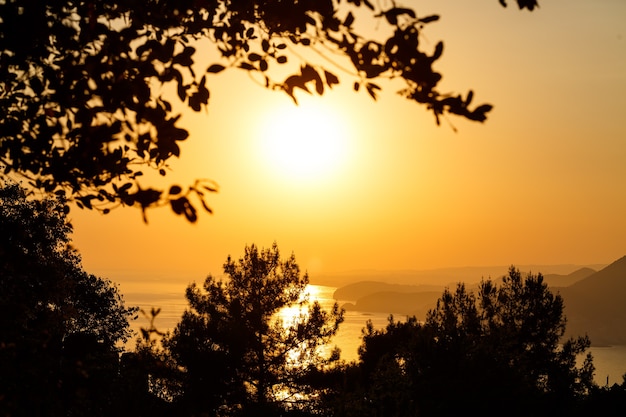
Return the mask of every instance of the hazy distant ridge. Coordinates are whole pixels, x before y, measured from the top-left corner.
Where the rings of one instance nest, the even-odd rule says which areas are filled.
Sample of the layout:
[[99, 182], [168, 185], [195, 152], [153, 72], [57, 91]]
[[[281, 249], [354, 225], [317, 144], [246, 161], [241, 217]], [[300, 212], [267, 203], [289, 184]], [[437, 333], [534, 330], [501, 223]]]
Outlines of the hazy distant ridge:
[[444, 287], [436, 285], [413, 285], [393, 284], [376, 281], [361, 281], [356, 283], [346, 285], [337, 289], [334, 293], [333, 297], [337, 300], [354, 301], [369, 295], [382, 292], [401, 293], [418, 293], [430, 291], [436, 291], [440, 293]]
[[626, 345], [626, 255], [605, 268], [568, 287], [558, 289], [565, 301], [565, 313], [568, 319], [568, 335], [588, 334], [594, 344], [599, 345]]
[[558, 274], [544, 274], [544, 281], [551, 287], [567, 287], [572, 285], [577, 282], [582, 280], [596, 273], [597, 271], [588, 267], [584, 267], [566, 275]]
[[[431, 285], [452, 287], [459, 282], [464, 282], [470, 284], [478, 283], [484, 278], [497, 279], [507, 274], [511, 265], [503, 265], [499, 266], [465, 267], [444, 268], [425, 270], [379, 271], [375, 270], [349, 271], [341, 273], [316, 275], [309, 276], [312, 284], [322, 285], [334, 287], [341, 287], [366, 281], [403, 285]], [[587, 270], [594, 272], [605, 267], [605, 265], [514, 265], [524, 273], [530, 272], [535, 273], [541, 272], [545, 276], [569, 276], [578, 271]]]
[[[562, 295], [565, 305], [565, 313], [568, 319], [567, 336], [588, 334], [594, 345], [626, 345], [626, 256], [597, 271], [589, 267], [580, 268], [567, 274], [549, 273], [544, 275], [545, 281], [553, 291]], [[449, 271], [438, 273], [438, 279], [445, 278], [446, 285], [421, 285], [393, 284], [386, 282], [366, 280], [349, 284], [337, 289], [334, 295], [335, 300], [349, 302], [344, 304], [345, 309], [367, 312], [403, 315], [414, 315], [423, 320], [427, 311], [435, 306], [437, 300], [445, 287], [454, 288], [456, 282], [469, 282], [468, 289], [474, 289], [483, 276], [471, 280], [453, 279], [448, 275]], [[493, 274], [492, 278], [497, 281], [505, 273]], [[541, 269], [532, 269], [533, 273], [542, 272]]]
[[[337, 301], [348, 302], [343, 306], [348, 310], [382, 313], [390, 313], [406, 315], [415, 315], [421, 318], [427, 311], [435, 306], [436, 302], [446, 287], [453, 289], [461, 279], [447, 285], [417, 285], [395, 284], [377, 281], [362, 281], [346, 285], [337, 289], [333, 296]], [[549, 274], [544, 276], [545, 281], [552, 287], [560, 287], [570, 285], [595, 273], [592, 268], [582, 268], [566, 275], [556, 274]], [[472, 284], [468, 284], [468, 289], [475, 289], [479, 280]]]

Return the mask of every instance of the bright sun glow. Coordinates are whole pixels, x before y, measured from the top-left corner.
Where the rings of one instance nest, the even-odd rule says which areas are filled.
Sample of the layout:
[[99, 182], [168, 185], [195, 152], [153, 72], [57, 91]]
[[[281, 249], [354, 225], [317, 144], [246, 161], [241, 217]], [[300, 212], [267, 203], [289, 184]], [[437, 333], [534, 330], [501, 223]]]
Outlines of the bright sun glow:
[[[282, 320], [285, 326], [289, 326], [302, 315], [306, 315], [306, 307], [304, 309], [297, 305], [286, 307], [282, 308], [278, 313], [278, 317]], [[319, 287], [313, 285], [307, 285], [306, 288], [301, 295], [300, 300], [308, 299], [311, 303], [318, 300], [319, 294]]]
[[299, 182], [304, 181], [318, 181], [335, 174], [346, 161], [348, 150], [348, 138], [346, 124], [336, 112], [330, 107], [324, 107], [323, 103], [315, 104], [308, 103], [298, 106], [287, 104], [279, 109], [266, 112], [259, 133], [260, 152], [263, 158], [263, 163], [270, 165], [272, 172], [284, 178], [292, 179]]

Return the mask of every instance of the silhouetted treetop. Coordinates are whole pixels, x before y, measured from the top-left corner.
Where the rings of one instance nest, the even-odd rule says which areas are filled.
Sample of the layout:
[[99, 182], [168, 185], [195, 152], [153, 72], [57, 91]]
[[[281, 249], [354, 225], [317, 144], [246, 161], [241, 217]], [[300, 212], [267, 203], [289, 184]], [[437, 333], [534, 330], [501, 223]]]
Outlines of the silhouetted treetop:
[[[136, 315], [137, 308], [125, 306], [124, 301], [116, 286], [109, 281], [87, 273], [83, 270], [79, 254], [70, 245], [71, 226], [67, 221], [64, 201], [55, 199], [33, 200], [18, 184], [0, 182], [0, 373], [0, 409], [3, 415], [27, 416], [44, 415], [104, 415], [94, 412], [100, 405], [109, 403], [110, 389], [113, 379], [98, 379], [115, 367], [120, 347], [132, 334], [128, 322]], [[87, 413], [83, 407], [89, 408], [92, 401], [101, 403]]]
[[74, 333], [88, 333], [112, 348], [131, 337], [128, 320], [138, 311], [133, 307], [127, 308], [116, 286], [109, 281], [87, 273], [83, 269], [80, 256], [71, 245], [71, 226], [66, 218], [66, 207], [63, 201], [50, 199], [38, 200], [28, 198], [24, 189], [13, 183], [0, 183], [0, 282], [2, 290], [0, 297], [0, 320], [2, 337], [9, 337], [9, 327], [18, 334], [36, 330], [37, 326], [32, 321], [49, 324], [40, 329], [46, 338], [52, 338], [55, 331], [60, 331], [59, 339]]
[[586, 336], [564, 340], [565, 319], [562, 298], [550, 291], [541, 274], [522, 277], [520, 271], [512, 267], [499, 285], [490, 280], [483, 281], [475, 293], [467, 290], [462, 283], [453, 291], [446, 289], [423, 323], [413, 317], [403, 322], [390, 321], [385, 330], [376, 331], [371, 324], [364, 330], [363, 343], [359, 350], [361, 378], [356, 384], [356, 407], [362, 406], [364, 397], [369, 411], [360, 415], [444, 416], [469, 415], [496, 416], [546, 416], [571, 414], [577, 403], [594, 389], [592, 356], [587, 352], [591, 342]]
[[[177, 401], [193, 415], [238, 415], [251, 416], [282, 415], [289, 411], [305, 411], [315, 407], [320, 393], [308, 382], [308, 374], [337, 360], [339, 351], [326, 355], [320, 350], [336, 333], [344, 317], [336, 302], [330, 310], [323, 309], [317, 301], [311, 301], [306, 293], [309, 275], [301, 273], [293, 254], [282, 260], [276, 243], [270, 249], [260, 249], [253, 245], [245, 247], [245, 256], [236, 261], [229, 257], [224, 265], [225, 280], [219, 280], [209, 275], [201, 287], [193, 284], [187, 288], [186, 295], [189, 306], [171, 336], [165, 338], [164, 343], [173, 360], [183, 372], [180, 384], [182, 392]], [[280, 311], [291, 308], [291, 315], [282, 315]]]
[[[462, 94], [439, 92], [438, 83], [442, 77], [432, 66], [443, 54], [443, 41], [433, 48], [420, 44], [420, 34], [426, 25], [439, 19], [438, 15], [422, 16], [413, 9], [397, 6], [395, 2], [371, 3], [367, 0], [236, 1], [210, 0], [44, 1], [10, 0], [0, 3], [0, 132], [0, 160], [5, 174], [16, 173], [28, 178], [33, 186], [49, 194], [54, 192], [73, 198], [79, 206], [106, 212], [118, 205], [138, 206], [142, 209], [165, 204], [191, 222], [197, 221], [197, 206], [189, 198], [195, 195], [203, 208], [211, 212], [205, 198], [218, 188], [210, 181], [201, 180], [188, 187], [174, 185], [164, 190], [141, 185], [140, 178], [147, 168], [165, 175], [169, 158], [180, 156], [180, 144], [190, 133], [178, 123], [181, 116], [163, 87], [171, 85], [181, 103], [196, 112], [209, 105], [211, 77], [229, 68], [238, 68], [258, 75], [267, 88], [284, 92], [297, 102], [297, 91], [321, 94], [341, 81], [337, 72], [343, 69], [357, 91], [366, 91], [374, 100], [381, 87], [373, 80], [390, 77], [405, 82], [400, 94], [432, 111], [436, 119], [447, 113], [482, 122], [491, 108], [490, 104], [472, 105], [473, 91]], [[323, 64], [308, 61], [293, 48], [337, 53], [351, 64], [349, 69], [320, 60]], [[389, 30], [381, 30], [381, 39], [370, 39], [355, 30], [356, 16], [364, 16], [363, 11]], [[534, 10], [536, 1], [517, 0], [519, 7]], [[199, 57], [214, 57], [218, 61], [201, 66], [197, 63]], [[288, 76], [271, 75], [276, 67], [288, 68]]]

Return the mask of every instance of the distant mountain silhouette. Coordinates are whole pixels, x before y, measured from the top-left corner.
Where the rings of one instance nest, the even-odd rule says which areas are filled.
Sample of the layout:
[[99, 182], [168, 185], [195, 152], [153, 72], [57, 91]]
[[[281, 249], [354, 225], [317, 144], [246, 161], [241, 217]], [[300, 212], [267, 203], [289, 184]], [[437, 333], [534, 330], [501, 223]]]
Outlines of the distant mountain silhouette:
[[350, 301], [357, 301], [363, 297], [382, 292], [405, 293], [417, 293], [427, 291], [435, 291], [440, 294], [443, 291], [444, 287], [440, 285], [411, 285], [393, 284], [377, 281], [361, 281], [356, 283], [346, 285], [337, 289], [334, 293], [333, 298], [337, 300]]
[[[508, 274], [510, 265], [492, 266], [442, 268], [426, 270], [399, 270], [387, 271], [371, 270], [349, 271], [327, 274], [315, 274], [310, 277], [312, 284], [323, 285], [339, 288], [353, 283], [374, 282], [407, 285], [429, 285], [454, 287], [459, 282], [470, 284], [478, 283], [483, 279], [491, 278], [495, 280]], [[568, 276], [584, 267], [598, 271], [607, 265], [596, 264], [590, 265], [523, 265], [512, 263], [524, 274], [531, 272], [535, 273], [540, 272], [547, 276]], [[563, 286], [570, 285], [558, 283], [553, 285]]]
[[[554, 293], [558, 293], [564, 298], [565, 314], [567, 318], [567, 337], [588, 334], [593, 345], [626, 345], [626, 256], [597, 271], [587, 266], [566, 274], [545, 274], [544, 279]], [[353, 310], [376, 313], [414, 315], [419, 319], [423, 319], [427, 311], [435, 306], [444, 289], [444, 285], [409, 285], [393, 284], [377, 281], [361, 281], [338, 288], [333, 295], [337, 301], [349, 301], [343, 306], [348, 310]], [[467, 289], [476, 290], [476, 284], [469, 284]], [[495, 276], [494, 281], [498, 282], [500, 276]], [[455, 284], [449, 284], [448, 288], [454, 288]], [[541, 272], [540, 268], [531, 271]]]
[[364, 312], [393, 314], [407, 316], [414, 316], [423, 319], [428, 311], [436, 307], [436, 303], [443, 291], [424, 291], [412, 293], [407, 293], [387, 291], [383, 291], [367, 295], [359, 298], [355, 304], [348, 303], [343, 306], [346, 310], [354, 310]]
[[[338, 288], [334, 293], [334, 299], [348, 303], [343, 306], [348, 310], [354, 310], [358, 311], [410, 315], [415, 315], [419, 318], [423, 318], [428, 310], [435, 307], [436, 301], [441, 295], [445, 287], [444, 285], [417, 285], [395, 284], [377, 281], [361, 281]], [[584, 267], [566, 275], [560, 274], [549, 274], [544, 276], [545, 281], [552, 287], [565, 287], [581, 280], [595, 273], [593, 269]], [[467, 288], [473, 291], [477, 284], [470, 284]], [[447, 288], [454, 288], [456, 284], [448, 284]]]
[[597, 272], [597, 271], [591, 268], [584, 267], [566, 275], [560, 274], [544, 274], [544, 281], [551, 287], [566, 287], [571, 285], [588, 277]]
[[564, 299], [565, 307], [565, 313], [568, 319], [567, 330], [567, 335], [575, 335], [588, 334], [593, 344], [597, 345], [626, 344], [626, 255], [603, 269], [568, 287], [557, 289]]

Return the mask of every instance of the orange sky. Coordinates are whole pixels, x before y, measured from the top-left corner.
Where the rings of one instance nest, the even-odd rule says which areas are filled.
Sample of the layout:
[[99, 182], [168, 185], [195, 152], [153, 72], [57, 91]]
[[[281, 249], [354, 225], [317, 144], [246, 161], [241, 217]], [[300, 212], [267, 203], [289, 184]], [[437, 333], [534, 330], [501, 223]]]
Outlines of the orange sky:
[[208, 273], [219, 274], [228, 254], [239, 257], [247, 243], [267, 247], [275, 240], [285, 256], [292, 252], [310, 275], [360, 269], [397, 270], [460, 266], [527, 264], [606, 264], [626, 254], [626, 4], [621, 0], [540, 1], [541, 8], [532, 13], [518, 11], [513, 4], [503, 10], [496, 0], [479, 2], [455, 1], [404, 2], [425, 14], [440, 12], [443, 20], [428, 27], [423, 42], [445, 41], [444, 55], [436, 67], [444, 75], [441, 91], [475, 91], [475, 101], [496, 105], [485, 125], [449, 118], [458, 130], [455, 134], [445, 121], [437, 128], [430, 112], [394, 94], [394, 88], [386, 88], [378, 102], [352, 92], [352, 78], [339, 74], [343, 84], [321, 98], [299, 94], [301, 112], [317, 112], [319, 119], [303, 128], [308, 132], [323, 124], [345, 133], [335, 139], [343, 149], [327, 170], [320, 168], [305, 177], [267, 155], [269, 120], [280, 120], [292, 104], [288, 96], [260, 88], [241, 71], [215, 75], [208, 114], [186, 115], [181, 122], [191, 130], [191, 138], [183, 146], [181, 159], [173, 162], [170, 182], [190, 183], [194, 178], [211, 178], [220, 184], [220, 192], [209, 199], [215, 215], [203, 215], [197, 225], [190, 225], [167, 210], [149, 211], [149, 225], [142, 224], [139, 209], [118, 209], [106, 216], [76, 209], [70, 213], [75, 227], [74, 244], [81, 251], [86, 270], [122, 283], [131, 276], [156, 278], [184, 286], [191, 280], [201, 281]]

